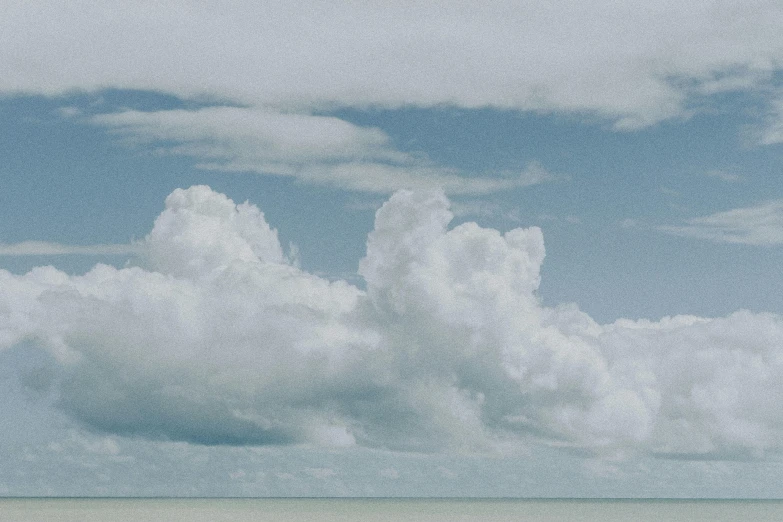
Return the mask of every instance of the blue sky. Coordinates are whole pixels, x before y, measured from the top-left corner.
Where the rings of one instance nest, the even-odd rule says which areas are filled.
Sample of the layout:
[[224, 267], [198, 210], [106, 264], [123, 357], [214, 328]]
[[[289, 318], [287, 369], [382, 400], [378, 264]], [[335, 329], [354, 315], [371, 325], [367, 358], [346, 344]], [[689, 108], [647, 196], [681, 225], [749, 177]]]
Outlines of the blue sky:
[[190, 3], [62, 6], [44, 2], [32, 7], [13, 2], [0, 25], [0, 179], [0, 379], [7, 402], [0, 429], [0, 493], [12, 495], [172, 494], [235, 495], [778, 496], [783, 415], [777, 404], [783, 336], [783, 180], [782, 10], [774, 3], [697, 2], [685, 7], [652, 2], [639, 6], [492, 3], [481, 9], [455, 4], [324, 9], [316, 3], [266, 7], [240, 2], [219, 9]]

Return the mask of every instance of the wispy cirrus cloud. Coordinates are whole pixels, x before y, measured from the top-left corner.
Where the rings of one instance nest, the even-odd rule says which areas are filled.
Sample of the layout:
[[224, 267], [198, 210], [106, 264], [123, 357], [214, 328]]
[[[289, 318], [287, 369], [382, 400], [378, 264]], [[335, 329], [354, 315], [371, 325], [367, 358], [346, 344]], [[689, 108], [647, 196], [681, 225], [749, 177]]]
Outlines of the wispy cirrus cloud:
[[685, 225], [659, 227], [659, 230], [670, 234], [707, 240], [720, 243], [730, 243], [760, 246], [770, 246], [783, 244], [783, 200], [773, 200], [755, 206], [738, 208], [709, 215], [689, 219]]
[[506, 172], [492, 176], [472, 176], [457, 169], [439, 166], [418, 155], [413, 155], [396, 149], [390, 138], [381, 129], [359, 126], [335, 117], [283, 112], [263, 108], [218, 106], [192, 110], [172, 110], [149, 112], [131, 111], [93, 116], [89, 121], [96, 125], [105, 127], [131, 145], [141, 145], [161, 153], [181, 155], [197, 159], [199, 168], [227, 171], [249, 171], [267, 175], [288, 176], [307, 183], [338, 186], [352, 191], [376, 193], [390, 193], [401, 188], [416, 189], [441, 188], [451, 194], [485, 194], [532, 185], [555, 178], [535, 161], [515, 173]]

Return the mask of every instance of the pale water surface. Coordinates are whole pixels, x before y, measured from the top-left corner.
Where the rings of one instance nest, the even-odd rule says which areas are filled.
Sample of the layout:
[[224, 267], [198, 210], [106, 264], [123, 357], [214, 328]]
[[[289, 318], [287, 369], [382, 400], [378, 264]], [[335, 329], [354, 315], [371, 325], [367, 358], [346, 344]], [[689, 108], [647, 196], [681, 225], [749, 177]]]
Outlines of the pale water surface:
[[713, 522], [747, 520], [760, 521], [783, 521], [783, 501], [771, 500], [528, 500], [506, 499], [54, 499], [39, 499], [0, 499], [0, 520], [11, 522], [46, 521], [69, 522], [108, 522], [132, 520], [181, 522], [256, 521], [479, 521], [687, 521], [708, 521]]

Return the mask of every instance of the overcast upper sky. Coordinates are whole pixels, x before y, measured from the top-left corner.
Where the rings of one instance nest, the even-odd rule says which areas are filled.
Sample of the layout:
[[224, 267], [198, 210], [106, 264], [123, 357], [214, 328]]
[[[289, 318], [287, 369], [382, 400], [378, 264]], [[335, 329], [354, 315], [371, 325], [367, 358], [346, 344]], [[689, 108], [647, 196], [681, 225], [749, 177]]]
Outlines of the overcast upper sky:
[[11, 2], [0, 7], [0, 390], [0, 495], [307, 495], [780, 497], [783, 492], [783, 175], [783, 6], [774, 1], [612, 2], [293, 2]]

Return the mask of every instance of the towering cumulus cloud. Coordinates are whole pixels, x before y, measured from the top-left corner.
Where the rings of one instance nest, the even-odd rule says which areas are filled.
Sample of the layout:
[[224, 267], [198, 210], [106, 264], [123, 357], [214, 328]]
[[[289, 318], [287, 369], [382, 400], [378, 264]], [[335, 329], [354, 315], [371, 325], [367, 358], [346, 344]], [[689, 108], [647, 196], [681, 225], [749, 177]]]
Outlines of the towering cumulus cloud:
[[509, 230], [504, 234], [469, 223], [450, 229], [449, 202], [441, 192], [397, 192], [378, 212], [359, 271], [367, 283], [366, 292], [342, 281], [331, 282], [298, 269], [286, 257], [276, 235], [258, 208], [247, 203], [239, 205], [202, 185], [172, 192], [149, 235], [137, 245], [140, 254], [134, 266], [120, 269], [100, 264], [84, 275], [72, 276], [45, 266], [18, 277], [0, 270], [0, 348], [36, 345], [49, 351], [58, 368], [57, 391], [59, 407], [86, 426], [110, 433], [211, 444], [270, 444], [309, 443], [421, 450], [509, 450], [534, 442], [613, 452], [642, 451], [670, 457], [729, 458], [758, 457], [781, 448], [783, 434], [783, 321], [779, 316], [741, 311], [720, 320], [680, 316], [658, 322], [621, 320], [609, 325], [599, 325], [573, 305], [544, 308], [536, 296], [545, 249], [539, 228]]

